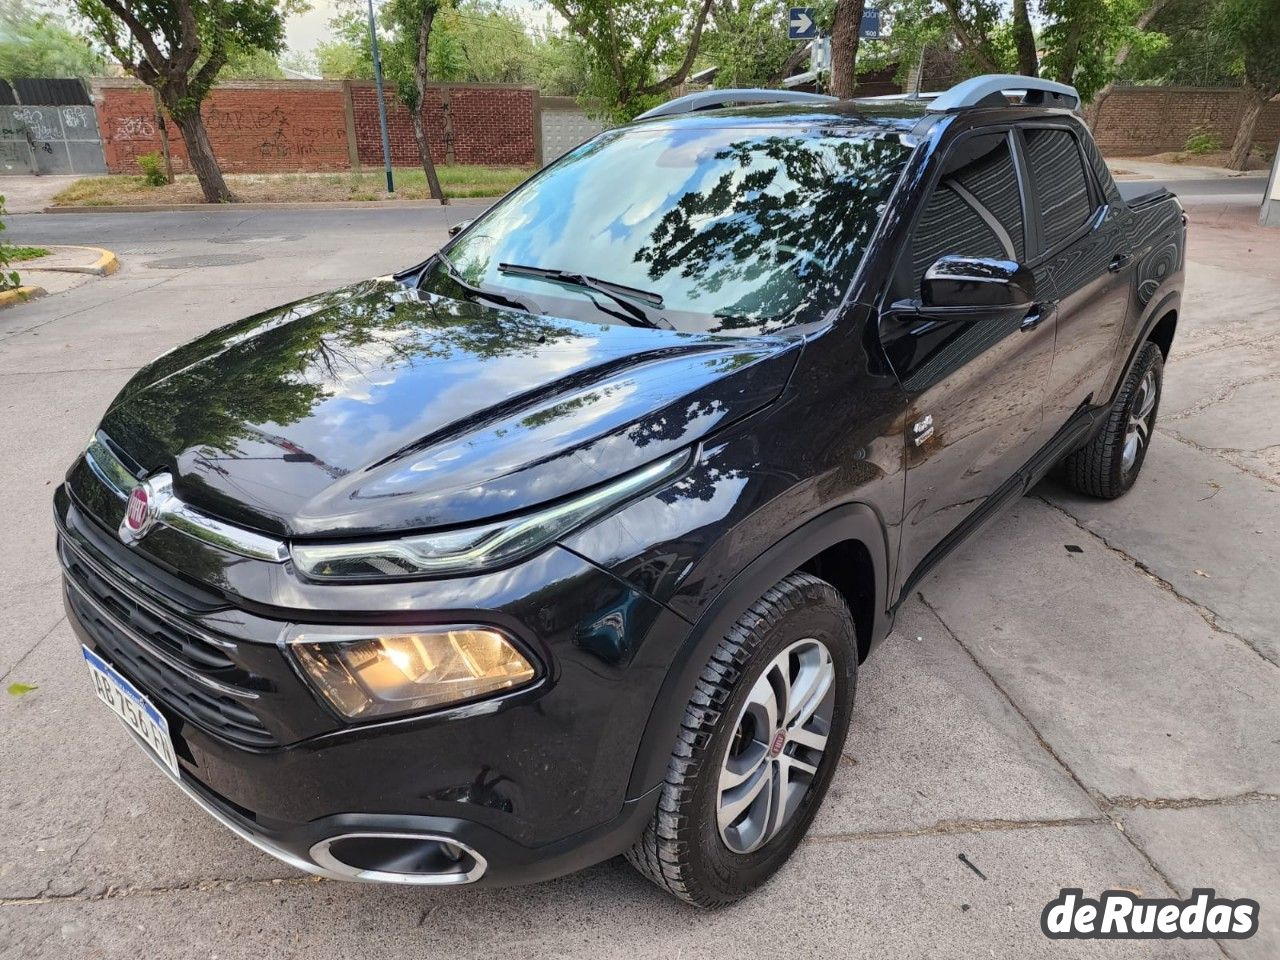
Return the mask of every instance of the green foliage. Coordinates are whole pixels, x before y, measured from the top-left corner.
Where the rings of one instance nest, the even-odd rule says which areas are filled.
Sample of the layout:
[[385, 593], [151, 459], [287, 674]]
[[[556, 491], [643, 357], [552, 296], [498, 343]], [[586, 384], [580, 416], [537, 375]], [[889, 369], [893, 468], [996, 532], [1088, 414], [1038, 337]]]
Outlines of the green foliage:
[[136, 162], [143, 172], [143, 177], [146, 184], [153, 187], [167, 186], [168, 180], [163, 155], [159, 152], [150, 152], [136, 157]]
[[12, 697], [19, 697], [27, 694], [33, 692], [38, 689], [38, 685], [19, 682], [14, 681], [7, 686], [7, 693]]
[[698, 49], [711, 0], [696, 5], [663, 0], [550, 0], [551, 5], [568, 23], [570, 30], [582, 41], [589, 73], [584, 94], [584, 105], [608, 121], [623, 122], [661, 102], [687, 77]]
[[1217, 134], [1201, 130], [1189, 136], [1185, 144], [1185, 150], [1189, 153], [1196, 155], [1203, 155], [1222, 149], [1222, 140]]
[[[8, 269], [13, 259], [14, 247], [10, 244], [0, 241], [0, 291], [18, 288], [21, 284], [18, 273]], [[4, 215], [4, 197], [0, 195], [0, 216]], [[0, 219], [0, 232], [5, 229], [4, 223]]]
[[[358, 10], [349, 8], [343, 10], [328, 22], [332, 39], [316, 44], [315, 55], [320, 76], [330, 79], [351, 79], [372, 80], [374, 75], [367, 21], [365, 15]], [[385, 62], [386, 51], [381, 51]]]
[[1118, 79], [1146, 84], [1209, 86], [1230, 84], [1238, 81], [1239, 58], [1230, 39], [1213, 22], [1215, 3], [1202, 0], [1169, 0], [1152, 21], [1150, 28], [1143, 36], [1144, 42], [1135, 47], [1130, 57], [1117, 73]]
[[37, 10], [26, 0], [0, 0], [0, 77], [9, 80], [31, 77], [88, 77], [103, 70], [104, 62], [97, 52], [67, 26], [58, 15]]
[[218, 80], [243, 79], [284, 79], [284, 74], [277, 53], [268, 50], [243, 47], [233, 42], [229, 50], [227, 62], [218, 75]]
[[714, 84], [721, 88], [736, 88], [774, 85], [780, 82], [782, 68], [797, 47], [796, 42], [787, 39], [786, 26], [788, 4], [778, 0], [720, 0], [714, 8], [711, 21], [703, 37], [701, 49], [707, 59], [718, 68]]
[[198, 0], [72, 0], [73, 6], [94, 38], [103, 44], [127, 72], [157, 89], [175, 120], [198, 114], [199, 106], [231, 57], [257, 51], [277, 54], [283, 49], [285, 15], [306, 7], [297, 0], [218, 0], [209, 3]]
[[1269, 99], [1280, 92], [1280, 4], [1275, 0], [1218, 0], [1211, 22], [1215, 29], [1229, 41], [1236, 53], [1235, 68], [1248, 86], [1263, 100]]

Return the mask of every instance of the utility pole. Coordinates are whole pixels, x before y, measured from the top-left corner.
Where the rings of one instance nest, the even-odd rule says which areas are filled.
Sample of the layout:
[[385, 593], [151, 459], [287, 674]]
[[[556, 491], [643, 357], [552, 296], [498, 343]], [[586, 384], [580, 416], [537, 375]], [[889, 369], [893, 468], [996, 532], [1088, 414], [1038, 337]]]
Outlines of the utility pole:
[[387, 191], [393, 194], [394, 188], [391, 153], [390, 149], [382, 71], [378, 45], [373, 5], [373, 0], [368, 0], [368, 21], [377, 97], [380, 127]]

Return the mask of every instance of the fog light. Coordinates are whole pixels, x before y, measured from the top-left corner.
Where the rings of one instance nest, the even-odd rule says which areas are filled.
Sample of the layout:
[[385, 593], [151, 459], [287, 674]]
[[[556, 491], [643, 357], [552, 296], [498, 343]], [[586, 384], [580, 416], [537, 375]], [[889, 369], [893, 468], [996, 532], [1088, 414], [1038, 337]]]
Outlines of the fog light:
[[286, 639], [298, 662], [321, 695], [340, 713], [352, 720], [397, 715], [466, 701], [525, 685], [536, 676], [532, 665], [503, 634], [489, 628], [443, 628], [376, 636], [363, 635], [302, 626], [293, 628]]

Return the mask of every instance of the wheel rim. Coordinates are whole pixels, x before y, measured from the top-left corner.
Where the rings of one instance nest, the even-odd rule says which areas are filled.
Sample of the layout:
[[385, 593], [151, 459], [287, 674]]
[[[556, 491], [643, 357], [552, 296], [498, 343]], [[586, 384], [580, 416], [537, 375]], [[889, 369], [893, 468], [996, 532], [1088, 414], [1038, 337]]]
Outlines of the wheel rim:
[[1122, 466], [1125, 473], [1131, 472], [1138, 460], [1141, 452], [1148, 444], [1153, 423], [1157, 396], [1157, 386], [1155, 370], [1148, 370], [1143, 377], [1131, 403], [1123, 451]]
[[792, 644], [773, 660], [754, 684], [738, 718], [719, 776], [717, 811], [720, 836], [729, 849], [741, 855], [759, 849], [780, 832], [796, 814], [817, 773], [829, 739], [835, 700], [835, 669], [829, 649], [821, 642], [810, 637]]

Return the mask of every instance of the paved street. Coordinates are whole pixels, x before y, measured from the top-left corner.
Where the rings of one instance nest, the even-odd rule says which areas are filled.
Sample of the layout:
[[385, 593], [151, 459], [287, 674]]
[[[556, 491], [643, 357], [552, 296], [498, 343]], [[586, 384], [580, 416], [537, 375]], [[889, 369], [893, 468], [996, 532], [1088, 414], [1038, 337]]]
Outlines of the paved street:
[[[277, 303], [415, 262], [444, 240], [446, 224], [472, 216], [481, 204], [415, 209], [12, 216], [5, 238], [18, 243], [91, 243], [117, 252], [120, 273], [0, 314], [0, 483], [8, 493], [0, 567], [0, 674], [37, 690], [1, 697], [0, 957], [189, 958], [584, 957], [1212, 957], [1253, 960], [1280, 957], [1280, 454], [1280, 231], [1256, 228], [1256, 181], [1183, 181], [1191, 209], [1188, 292], [1155, 438], [1139, 486], [1118, 503], [1089, 502], [1047, 481], [944, 565], [903, 608], [896, 631], [864, 669], [844, 762], [811, 837], [774, 881], [736, 908], [703, 914], [667, 898], [619, 860], [559, 881], [521, 889], [435, 891], [344, 885], [305, 878], [235, 839], [172, 788], [95, 698], [61, 609], [50, 505], [52, 491], [115, 392], [142, 362], [198, 333]], [[1040, 909], [1065, 886], [1183, 897], [1199, 886], [1260, 901], [1261, 932], [1250, 941], [1051, 942], [1040, 933]]]

